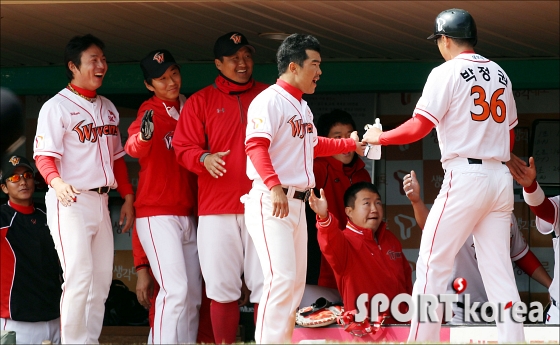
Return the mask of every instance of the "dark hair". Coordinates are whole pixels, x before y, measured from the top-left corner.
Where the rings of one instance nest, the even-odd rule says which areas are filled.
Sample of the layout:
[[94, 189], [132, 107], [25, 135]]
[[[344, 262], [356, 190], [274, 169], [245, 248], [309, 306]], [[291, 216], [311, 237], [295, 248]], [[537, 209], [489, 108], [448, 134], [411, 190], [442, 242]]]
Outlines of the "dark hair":
[[345, 207], [349, 207], [354, 208], [357, 193], [363, 190], [368, 190], [379, 195], [380, 195], [375, 185], [369, 182], [359, 182], [352, 185], [348, 188], [344, 194], [344, 203]]
[[70, 81], [74, 78], [73, 73], [70, 69], [68, 64], [71, 60], [77, 68], [80, 68], [81, 62], [81, 57], [83, 52], [93, 45], [95, 45], [102, 50], [104, 49], [105, 45], [100, 39], [90, 34], [87, 34], [83, 36], [76, 36], [71, 39], [68, 43], [65, 48], [64, 57], [64, 62], [66, 70], [66, 75]]
[[289, 36], [282, 42], [277, 52], [277, 63], [279, 75], [280, 76], [285, 73], [290, 63], [294, 62], [303, 67], [303, 62], [308, 58], [306, 50], [312, 50], [320, 53], [320, 43], [313, 35], [305, 35], [296, 33]]
[[464, 46], [473, 47], [475, 46], [477, 42], [477, 38], [476, 37], [470, 38], [457, 38], [446, 36], [450, 39], [454, 41], [457, 46], [464, 47]]
[[333, 127], [337, 124], [347, 125], [351, 125], [352, 130], [356, 130], [356, 125], [352, 117], [348, 112], [339, 109], [335, 109], [328, 113], [324, 114], [320, 116], [317, 122], [317, 132], [319, 136], [327, 137], [332, 127]]

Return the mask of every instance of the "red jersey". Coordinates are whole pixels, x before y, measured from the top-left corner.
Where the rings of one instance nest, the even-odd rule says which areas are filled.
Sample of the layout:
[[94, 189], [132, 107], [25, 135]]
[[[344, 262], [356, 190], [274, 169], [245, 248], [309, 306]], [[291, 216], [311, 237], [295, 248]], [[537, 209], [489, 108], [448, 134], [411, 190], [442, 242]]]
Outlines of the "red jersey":
[[[134, 204], [137, 218], [162, 215], [188, 216], [194, 214], [196, 191], [196, 176], [178, 164], [172, 144], [172, 140], [179, 116], [179, 109], [167, 102], [167, 103], [154, 96], [140, 106], [136, 120], [128, 128], [129, 137], [125, 145], [125, 151], [131, 156], [139, 159], [140, 167], [137, 195]], [[154, 128], [153, 137], [148, 141], [141, 141], [139, 135], [142, 118], [145, 110], [153, 109], [153, 118]], [[185, 97], [180, 95], [181, 105], [185, 102]]]
[[[318, 237], [320, 248], [334, 271], [339, 290], [346, 310], [350, 311], [356, 309], [356, 300], [360, 294], [367, 293], [369, 301], [375, 294], [383, 293], [391, 300], [400, 293], [412, 294], [412, 270], [402, 250], [401, 244], [394, 234], [386, 230], [386, 225], [383, 221], [376, 232], [377, 238], [377, 243], [371, 230], [359, 227], [348, 220], [345, 230], [340, 231], [337, 221], [330, 212], [329, 217], [324, 221], [317, 221]], [[389, 322], [395, 322], [391, 318]]]
[[[356, 154], [351, 164], [345, 165], [340, 161], [332, 157], [319, 157], [314, 160], [314, 172], [316, 184], [316, 190], [323, 188], [326, 199], [329, 205], [329, 210], [338, 221], [340, 230], [344, 230], [347, 219], [344, 203], [344, 192], [353, 184], [359, 182], [371, 182], [371, 178], [365, 167], [365, 163]], [[337, 289], [336, 279], [333, 271], [325, 257], [321, 255], [320, 267], [318, 281], [317, 285]], [[308, 240], [315, 242], [317, 237]], [[309, 225], [314, 226], [314, 222]]]
[[[239, 198], [250, 191], [251, 183], [246, 174], [245, 134], [247, 123], [247, 110], [253, 98], [268, 86], [253, 80], [246, 84], [240, 85], [230, 81], [220, 75], [216, 78], [215, 83], [202, 89], [189, 97], [182, 111], [173, 140], [173, 144], [180, 164], [198, 175], [198, 209], [199, 215], [231, 214], [244, 214], [244, 207]], [[232, 151], [228, 155], [222, 158], [226, 163], [225, 167], [227, 171], [221, 178], [213, 178], [200, 160], [201, 156], [205, 153], [224, 152], [228, 150]]]

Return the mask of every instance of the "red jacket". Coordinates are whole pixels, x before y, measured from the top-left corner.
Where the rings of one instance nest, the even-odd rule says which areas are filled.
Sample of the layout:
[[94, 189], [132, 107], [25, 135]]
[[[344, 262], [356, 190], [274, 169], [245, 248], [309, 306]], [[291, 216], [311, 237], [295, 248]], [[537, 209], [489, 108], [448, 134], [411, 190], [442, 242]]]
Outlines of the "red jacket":
[[356, 309], [356, 300], [360, 294], [367, 293], [369, 301], [376, 293], [383, 293], [391, 300], [400, 293], [412, 294], [412, 270], [402, 250], [401, 244], [394, 234], [386, 230], [386, 225], [383, 221], [376, 232], [378, 243], [374, 240], [372, 230], [359, 227], [348, 220], [345, 230], [340, 231], [337, 221], [330, 212], [326, 221], [317, 221], [318, 237], [320, 248], [333, 269], [341, 296], [346, 310], [350, 311]]
[[[251, 183], [246, 174], [245, 136], [247, 121], [247, 110], [253, 98], [268, 86], [253, 80], [244, 85], [236, 84], [219, 75], [213, 84], [202, 89], [190, 96], [182, 110], [173, 141], [178, 161], [185, 167], [198, 175], [198, 215], [226, 214], [244, 214], [244, 208], [239, 199], [251, 189]], [[220, 178], [213, 178], [199, 160], [204, 153], [224, 152], [231, 149], [231, 153], [223, 158], [227, 172]]]
[[[323, 188], [326, 198], [328, 202], [330, 211], [338, 221], [340, 230], [344, 230], [347, 219], [344, 203], [344, 192], [353, 184], [359, 182], [370, 182], [371, 178], [365, 167], [365, 163], [356, 155], [350, 165], [345, 165], [340, 161], [332, 157], [319, 157], [314, 160], [314, 172], [316, 184], [316, 190]], [[323, 254], [321, 260], [318, 281], [317, 285], [337, 289], [336, 279], [333, 271]], [[316, 241], [313, 237], [310, 241]], [[309, 225], [314, 226], [313, 222]]]
[[[142, 104], [138, 111], [137, 119], [128, 128], [129, 137], [125, 145], [125, 151], [132, 157], [139, 158], [140, 168], [136, 199], [134, 204], [137, 218], [161, 215], [170, 215], [185, 216], [194, 214], [196, 191], [196, 176], [178, 164], [172, 144], [172, 140], [177, 122], [174, 118], [169, 115], [163, 101], [154, 96]], [[144, 112], [151, 108], [154, 112], [153, 118], [154, 128], [153, 136], [151, 140], [144, 142], [139, 139], [140, 126]]]

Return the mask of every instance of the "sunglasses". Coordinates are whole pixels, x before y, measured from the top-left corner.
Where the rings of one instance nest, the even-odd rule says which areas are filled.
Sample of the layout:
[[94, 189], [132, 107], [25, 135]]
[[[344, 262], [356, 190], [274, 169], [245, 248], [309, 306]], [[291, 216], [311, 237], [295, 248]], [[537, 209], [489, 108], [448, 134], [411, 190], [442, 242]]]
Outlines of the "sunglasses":
[[33, 173], [29, 171], [27, 171], [22, 174], [14, 174], [6, 178], [6, 181], [13, 182], [11, 183], [16, 183], [20, 181], [22, 177], [23, 178], [27, 180], [35, 178], [34, 177]]

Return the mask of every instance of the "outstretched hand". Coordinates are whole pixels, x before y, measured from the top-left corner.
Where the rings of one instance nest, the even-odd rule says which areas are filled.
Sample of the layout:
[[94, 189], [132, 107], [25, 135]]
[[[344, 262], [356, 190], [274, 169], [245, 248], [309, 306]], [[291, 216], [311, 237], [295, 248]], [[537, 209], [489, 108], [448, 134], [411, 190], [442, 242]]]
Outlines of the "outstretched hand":
[[309, 204], [311, 208], [319, 217], [319, 218], [324, 219], [328, 217], [328, 205], [324, 192], [324, 191], [321, 187], [320, 192], [320, 198], [316, 197], [314, 192], [312, 191], [309, 198]]
[[363, 143], [367, 143], [373, 145], [379, 145], [379, 138], [382, 133], [383, 133], [382, 130], [372, 126], [366, 132], [363, 137], [362, 141]]
[[521, 159], [512, 153], [509, 155], [511, 156], [510, 161], [506, 162], [506, 165], [509, 169], [512, 176], [520, 185], [524, 187], [528, 187], [532, 184], [535, 179], [537, 174], [536, 169], [534, 162], [534, 158], [532, 157], [529, 158], [529, 166]]
[[150, 110], [146, 110], [144, 114], [142, 119], [140, 131], [141, 139], [145, 141], [149, 141], [152, 138], [154, 129], [153, 118], [153, 109], [148, 109]]
[[366, 144], [361, 142], [359, 138], [357, 131], [353, 131], [351, 134], [351, 138], [355, 140], [356, 144], [356, 149], [355, 151], [358, 155], [363, 156], [364, 156], [364, 150], [366, 146]]
[[405, 175], [403, 179], [403, 189], [405, 193], [409, 200], [413, 203], [420, 201], [420, 187], [414, 171], [412, 170], [410, 174]]

